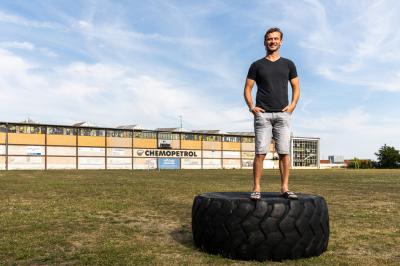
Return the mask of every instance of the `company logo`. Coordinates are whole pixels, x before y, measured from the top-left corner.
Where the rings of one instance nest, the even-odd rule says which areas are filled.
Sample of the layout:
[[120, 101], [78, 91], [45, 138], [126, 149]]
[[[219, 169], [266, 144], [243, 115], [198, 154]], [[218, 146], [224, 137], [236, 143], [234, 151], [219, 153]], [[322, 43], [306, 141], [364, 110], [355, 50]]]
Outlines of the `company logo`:
[[185, 150], [187, 151], [181, 150], [137, 150], [136, 153], [138, 156], [155, 157], [199, 157], [197, 153], [199, 151], [191, 151]]

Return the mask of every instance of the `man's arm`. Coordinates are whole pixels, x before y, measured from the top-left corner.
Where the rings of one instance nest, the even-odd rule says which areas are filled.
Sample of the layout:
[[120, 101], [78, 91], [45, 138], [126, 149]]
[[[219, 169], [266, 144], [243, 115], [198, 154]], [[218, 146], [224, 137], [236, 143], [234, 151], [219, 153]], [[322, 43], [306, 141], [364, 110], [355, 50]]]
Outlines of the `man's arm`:
[[247, 78], [246, 81], [244, 89], [244, 98], [249, 109], [253, 114], [260, 112], [264, 112], [264, 110], [258, 107], [255, 107], [253, 101], [251, 94], [252, 89], [254, 85], [254, 80], [250, 79]]
[[292, 113], [296, 107], [298, 101], [300, 96], [300, 93], [299, 78], [297, 77], [292, 79], [291, 78], [290, 82], [292, 89], [292, 102], [281, 111]]

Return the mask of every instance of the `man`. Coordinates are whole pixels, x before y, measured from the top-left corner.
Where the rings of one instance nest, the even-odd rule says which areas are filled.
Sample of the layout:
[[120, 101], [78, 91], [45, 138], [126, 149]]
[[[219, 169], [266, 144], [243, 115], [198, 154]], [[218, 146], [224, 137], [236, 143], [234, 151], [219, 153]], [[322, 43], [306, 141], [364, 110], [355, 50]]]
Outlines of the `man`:
[[[281, 57], [279, 51], [282, 44], [283, 34], [279, 28], [272, 28], [266, 31], [264, 38], [264, 43], [266, 50], [266, 57], [256, 61], [251, 65], [248, 73], [244, 90], [244, 97], [250, 111], [254, 116], [255, 140], [255, 158], [253, 164], [253, 190], [251, 194], [251, 198], [256, 200], [261, 198], [260, 189], [260, 183], [263, 167], [263, 162], [267, 153], [272, 139], [275, 141], [275, 147], [279, 155], [279, 166], [281, 178], [281, 192], [283, 197], [290, 199], [297, 199], [297, 195], [289, 189], [288, 185], [290, 164], [289, 152], [290, 148], [291, 116], [299, 99], [300, 94], [299, 81], [294, 63], [288, 59]], [[256, 104], [254, 106], [251, 92], [255, 82], [257, 86]], [[290, 105], [288, 99], [288, 82], [290, 82], [292, 90], [292, 100]]]

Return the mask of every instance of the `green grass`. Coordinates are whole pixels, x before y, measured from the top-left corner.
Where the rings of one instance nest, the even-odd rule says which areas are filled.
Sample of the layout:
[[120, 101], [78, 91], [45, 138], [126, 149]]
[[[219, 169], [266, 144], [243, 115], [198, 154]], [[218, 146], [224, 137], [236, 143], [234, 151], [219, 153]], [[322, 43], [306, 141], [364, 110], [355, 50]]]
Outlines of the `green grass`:
[[[202, 192], [223, 191], [248, 191], [251, 187], [251, 171], [242, 170], [154, 171], [80, 171], [0, 171], [0, 264], [32, 265], [53, 264], [141, 265], [146, 264], [169, 265], [197, 265], [202, 264], [225, 265], [261, 265], [261, 263], [230, 260], [198, 251], [193, 246], [191, 232], [191, 209], [194, 196]], [[400, 265], [400, 170], [293, 170], [290, 181], [292, 190], [322, 195], [328, 202], [331, 231], [328, 250], [319, 257], [283, 262], [275, 265]], [[263, 184], [264, 191], [279, 191], [279, 176], [276, 170], [264, 171]]]

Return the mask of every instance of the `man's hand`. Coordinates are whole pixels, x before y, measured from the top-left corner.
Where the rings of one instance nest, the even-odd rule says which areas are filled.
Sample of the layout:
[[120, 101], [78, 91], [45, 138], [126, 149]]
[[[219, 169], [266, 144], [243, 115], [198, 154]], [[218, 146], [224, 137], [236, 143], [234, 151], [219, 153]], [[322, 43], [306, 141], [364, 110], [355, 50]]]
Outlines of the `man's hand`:
[[259, 107], [253, 107], [251, 110], [251, 112], [255, 115], [258, 113], [264, 113], [265, 111], [265, 110]]
[[291, 114], [292, 114], [292, 113], [294, 110], [296, 106], [291, 104], [287, 106], [283, 109], [282, 110], [283, 112], [287, 112]]

